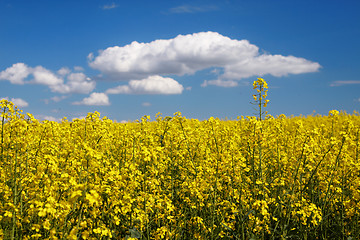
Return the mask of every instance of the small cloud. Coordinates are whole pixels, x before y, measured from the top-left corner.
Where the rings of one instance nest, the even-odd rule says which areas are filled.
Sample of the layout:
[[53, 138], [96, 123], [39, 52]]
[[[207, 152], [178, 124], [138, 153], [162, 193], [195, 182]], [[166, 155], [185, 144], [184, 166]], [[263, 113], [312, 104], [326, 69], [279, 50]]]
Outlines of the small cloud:
[[65, 67], [62, 68], [57, 71], [57, 72], [59, 75], [64, 76], [68, 75], [71, 71], [69, 68]]
[[34, 77], [34, 79], [30, 82], [37, 84], [47, 85], [51, 87], [52, 86], [54, 86], [59, 85], [63, 83], [63, 79], [62, 78], [55, 75], [54, 73], [47, 69], [41, 66], [38, 66], [34, 68], [32, 73]]
[[[20, 98], [11, 98], [10, 101], [16, 106], [20, 108], [25, 107], [27, 107], [29, 105], [28, 102], [27, 102], [24, 100]], [[0, 100], [8, 100], [9, 102], [9, 98], [7, 97], [3, 97], [5, 98], [0, 98]]]
[[181, 94], [184, 89], [182, 85], [175, 80], [171, 78], [167, 78], [155, 75], [156, 76], [151, 76], [145, 79], [139, 80], [131, 80], [128, 85], [121, 85], [117, 87], [109, 89], [105, 92], [108, 94], [162, 94], [166, 95], [175, 94]]
[[185, 89], [188, 91], [192, 90], [192, 87], [190, 86], [186, 87]]
[[67, 96], [55, 96], [50, 99], [55, 102], [59, 102], [67, 98]]
[[151, 103], [147, 102], [143, 102], [142, 105], [142, 106], [147, 107], [151, 106]]
[[89, 53], [87, 57], [88, 61], [93, 61], [94, 57], [94, 53], [90, 52], [92, 53]]
[[213, 5], [193, 6], [195, 5], [182, 5], [170, 9], [169, 12], [172, 13], [190, 13], [205, 12], [214, 11], [218, 10], [218, 7]]
[[345, 80], [343, 81], [333, 81], [330, 85], [331, 87], [335, 87], [347, 85], [353, 85], [360, 84], [360, 80]]
[[78, 93], [85, 94], [89, 93], [93, 90], [94, 90], [96, 85], [95, 81], [92, 80], [83, 73], [79, 72], [81, 73], [72, 73], [67, 76], [67, 82], [62, 84], [58, 84], [54, 86], [50, 86], [53, 92], [56, 92], [64, 94], [73, 93]]
[[238, 82], [233, 80], [224, 80], [218, 79], [216, 80], [205, 80], [201, 85], [201, 87], [207, 87], [209, 85], [213, 85], [221, 87], [234, 87], [238, 86]]
[[57, 118], [52, 116], [42, 115], [37, 115], [34, 117], [40, 121], [49, 120], [47, 121], [61, 122], [62, 119], [61, 118]]
[[221, 71], [221, 70], [217, 68], [213, 68], [215, 69], [211, 70], [211, 73], [216, 75], [220, 75]]
[[104, 93], [99, 93], [93, 92], [95, 93], [91, 93], [89, 97], [85, 98], [82, 101], [78, 102], [73, 102], [73, 105], [82, 105], [99, 106], [106, 106], [110, 105], [109, 99], [107, 95]]
[[117, 4], [113, 3], [111, 4], [107, 4], [103, 6], [102, 7], [103, 10], [107, 10], [116, 8], [119, 6]]
[[76, 117], [72, 118], [72, 121], [77, 120], [81, 120], [86, 118], [86, 116], [78, 116], [80, 117]]
[[25, 82], [24, 80], [32, 73], [32, 69], [27, 66], [26, 64], [22, 63], [18, 63], [14, 64], [5, 70], [0, 72], [0, 80], [7, 80], [9, 81], [13, 84], [18, 84], [22, 85], [26, 83]]
[[16, 106], [21, 107], [27, 107], [29, 105], [28, 102], [27, 102], [24, 100], [20, 98], [11, 98], [11, 100]]
[[74, 70], [78, 72], [83, 72], [84, 70], [84, 68], [80, 66], [76, 66], [75, 65]]
[[59, 109], [52, 109], [51, 112], [56, 113], [57, 113], [61, 112], [61, 108], [57, 108]]

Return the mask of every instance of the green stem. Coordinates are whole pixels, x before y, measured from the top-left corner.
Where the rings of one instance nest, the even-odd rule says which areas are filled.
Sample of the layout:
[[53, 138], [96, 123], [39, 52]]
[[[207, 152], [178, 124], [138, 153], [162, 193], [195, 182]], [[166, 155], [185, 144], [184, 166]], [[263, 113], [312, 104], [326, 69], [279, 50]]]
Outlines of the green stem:
[[5, 117], [6, 107], [4, 107], [2, 119], [2, 123], [1, 138], [1, 161], [3, 161], [3, 157], [4, 145], [4, 129]]

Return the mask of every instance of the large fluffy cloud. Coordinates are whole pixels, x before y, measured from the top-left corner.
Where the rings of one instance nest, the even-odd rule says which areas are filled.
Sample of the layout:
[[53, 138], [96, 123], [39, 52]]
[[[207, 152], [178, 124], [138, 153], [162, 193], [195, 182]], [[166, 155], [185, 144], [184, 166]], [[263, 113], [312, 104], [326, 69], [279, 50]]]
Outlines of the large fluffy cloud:
[[298, 74], [318, 71], [320, 64], [301, 58], [290, 56], [263, 54], [259, 54], [259, 48], [245, 40], [240, 40], [232, 39], [215, 32], [201, 32], [187, 35], [179, 35], [173, 39], [165, 40], [158, 40], [148, 43], [133, 42], [130, 44], [122, 47], [118, 46], [110, 47], [102, 51], [95, 57], [91, 54], [92, 58], [88, 64], [93, 68], [99, 70], [111, 79], [116, 80], [145, 79], [154, 75], [177, 75], [192, 74], [198, 71], [214, 67], [223, 68], [223, 73], [218, 77], [217, 82], [211, 82], [215, 85], [226, 85], [230, 83], [235, 86], [234, 82], [227, 82], [227, 84], [222, 84], [227, 80], [238, 80], [249, 77], [270, 74], [274, 76], [284, 76], [288, 74]]
[[149, 76], [148, 78], [140, 80], [133, 80], [129, 81], [128, 85], [121, 85], [117, 87], [113, 88], [107, 90], [106, 93], [111, 94], [168, 94], [166, 95], [173, 94], [181, 94], [184, 89], [184, 87], [172, 78], [165, 78], [157, 75], [155, 76]]
[[[28, 83], [46, 85], [52, 90], [50, 91], [64, 94], [71, 93], [78, 93], [87, 94], [91, 92], [95, 87], [96, 83], [81, 72], [72, 73], [70, 69], [66, 68], [62, 68], [55, 73], [41, 66], [33, 67], [35, 68], [30, 67], [23, 63], [16, 63], [11, 66], [0, 73], [0, 80], [7, 80], [14, 84], [26, 84]], [[32, 75], [33, 79], [28, 80], [28, 77]]]
[[122, 47], [110, 47], [100, 53], [94, 60], [90, 62], [90, 66], [103, 72], [119, 80], [127, 80], [130, 78], [145, 78], [151, 75], [161, 75], [174, 74], [179, 75], [192, 74], [199, 70], [215, 66], [222, 67], [226, 66], [235, 62], [239, 59], [247, 59], [255, 56], [258, 52], [258, 48], [254, 45], [250, 44], [247, 40], [233, 40], [229, 38], [213, 32], [203, 32], [190, 35], [180, 35], [173, 39], [167, 40], [158, 40], [148, 43], [143, 43], [133, 42], [129, 45]]

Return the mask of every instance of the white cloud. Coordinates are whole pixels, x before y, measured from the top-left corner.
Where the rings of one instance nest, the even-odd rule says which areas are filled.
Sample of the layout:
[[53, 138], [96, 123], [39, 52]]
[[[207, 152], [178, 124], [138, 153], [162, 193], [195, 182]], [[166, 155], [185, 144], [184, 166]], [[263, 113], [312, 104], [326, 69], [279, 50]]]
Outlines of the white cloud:
[[[121, 81], [122, 80], [127, 81], [131, 79], [144, 79], [153, 75], [178, 75], [193, 74], [198, 71], [215, 67], [223, 70], [218, 79], [222, 81], [227, 80], [238, 80], [249, 77], [270, 74], [277, 77], [289, 74], [298, 74], [318, 71], [321, 66], [317, 63], [305, 59], [292, 56], [288, 56], [264, 54], [260, 54], [257, 46], [249, 43], [249, 41], [232, 39], [215, 32], [202, 32], [186, 35], [179, 35], [173, 39], [165, 40], [157, 40], [147, 43], [139, 43], [135, 41], [128, 45], [120, 47], [118, 46], [110, 47], [100, 52], [95, 58], [93, 54], [89, 54], [89, 65], [93, 68], [99, 70], [113, 80]], [[122, 91], [128, 91], [125, 86]]]
[[87, 57], [88, 61], [93, 61], [94, 59], [94, 54], [93, 53], [89, 53]]
[[72, 118], [72, 121], [77, 120], [87, 119], [86, 118], [86, 116], [78, 116], [80, 117], [76, 117]]
[[169, 9], [170, 13], [191, 13], [202, 12], [206, 12], [218, 10], [218, 7], [212, 5], [196, 6], [192, 5], [183, 5]]
[[29, 75], [32, 71], [33, 70], [26, 65], [27, 64], [21, 63], [15, 63], [17, 64], [13, 64], [12, 66], [1, 72], [0, 73], [0, 80], [8, 80], [13, 84], [22, 84], [26, 83], [24, 81]]
[[107, 95], [104, 93], [99, 93], [93, 92], [95, 93], [91, 93], [89, 97], [83, 99], [82, 101], [78, 102], [73, 102], [73, 105], [84, 105], [101, 106], [105, 106], [110, 105], [109, 99]]
[[55, 102], [59, 102], [67, 98], [67, 96], [55, 96], [50, 99]]
[[[87, 94], [94, 90], [96, 83], [85, 75], [86, 74], [78, 72], [72, 74], [70, 69], [66, 67], [61, 68], [55, 73], [41, 66], [38, 66], [34, 68], [30, 67], [23, 63], [17, 63], [1, 72], [0, 73], [0, 80], [7, 80], [14, 84], [39, 84], [48, 86], [52, 92], [56, 92], [64, 94], [69, 93], [76, 93]], [[33, 79], [25, 81], [29, 75], [33, 75]], [[79, 67], [75, 67], [79, 70]]]
[[21, 107], [27, 107], [29, 105], [28, 102], [27, 102], [24, 100], [20, 98], [11, 98], [11, 100], [16, 106]]
[[62, 120], [62, 118], [57, 118], [52, 116], [42, 115], [37, 115], [34, 117], [40, 121], [49, 120], [47, 121], [61, 122]]
[[74, 70], [78, 72], [83, 72], [84, 70], [84, 68], [80, 66], [76, 66], [75, 65]]
[[67, 82], [64, 84], [60, 84], [53, 86], [49, 87], [52, 89], [53, 92], [63, 93], [61, 94], [74, 93], [87, 94], [94, 90], [96, 83], [89, 78], [83, 73], [72, 73], [67, 76]]
[[111, 4], [108, 4], [103, 6], [102, 9], [107, 10], [111, 9], [116, 8], [119, 6], [114, 3]]
[[65, 67], [64, 67], [60, 69], [56, 72], [60, 75], [63, 76], [68, 75], [71, 71], [69, 68]]
[[234, 87], [238, 86], [238, 82], [237, 82], [233, 80], [225, 80], [218, 79], [214, 80], [205, 80], [201, 85], [201, 87], [207, 87], [209, 85], [213, 85], [221, 87]]
[[33, 81], [30, 81], [33, 83], [51, 86], [61, 85], [63, 83], [63, 79], [62, 78], [57, 76], [49, 70], [41, 66], [38, 66], [33, 69], [32, 73], [34, 77]]
[[232, 40], [217, 33], [211, 32], [205, 32], [189, 35], [180, 35], [173, 39], [167, 40], [158, 40], [148, 43], [143, 43], [133, 42], [129, 45], [122, 47], [117, 46], [108, 48], [100, 53], [94, 60], [90, 62], [90, 66], [101, 71], [118, 80], [126, 80], [133, 78], [145, 78], [151, 75], [163, 75], [174, 74], [179, 75], [192, 74], [199, 70], [205, 69], [214, 66], [225, 66], [234, 62], [239, 58], [248, 58], [257, 54], [258, 48], [245, 40], [240, 41]]
[[132, 92], [129, 86], [127, 85], [120, 85], [120, 86], [113, 88], [111, 88], [107, 90], [106, 91], [107, 94], [131, 94]]
[[155, 76], [149, 76], [148, 78], [140, 80], [131, 80], [128, 85], [121, 85], [117, 87], [109, 89], [105, 92], [108, 94], [164, 94], [168, 95], [173, 94], [181, 94], [184, 89], [184, 87], [175, 80], [171, 78], [165, 78], [157, 75]]
[[91, 80], [89, 77], [88, 79], [84, 73], [72, 73], [68, 75], [67, 79], [71, 82], [82, 82], [87, 80]]
[[52, 109], [51, 112], [56, 113], [60, 113], [61, 112], [61, 108], [56, 108], [58, 109]]
[[343, 81], [334, 81], [329, 85], [332, 87], [336, 87], [346, 85], [353, 85], [360, 84], [360, 80], [345, 80]]
[[222, 77], [228, 79], [238, 79], [250, 77], [255, 75], [262, 76], [269, 74], [278, 77], [285, 76], [289, 74], [298, 74], [310, 72], [316, 72], [320, 68], [319, 64], [305, 59], [292, 56], [272, 55], [264, 54], [238, 63], [225, 66], [225, 71]]
[[12, 98], [9, 100], [9, 98], [7, 97], [3, 97], [5, 98], [0, 98], [0, 100], [5, 100], [11, 101], [14, 105], [20, 108], [25, 107], [27, 107], [29, 105], [28, 102], [27, 102], [24, 100], [20, 98]]
[[142, 106], [147, 107], [151, 106], [151, 103], [147, 102], [143, 102], [142, 105]]

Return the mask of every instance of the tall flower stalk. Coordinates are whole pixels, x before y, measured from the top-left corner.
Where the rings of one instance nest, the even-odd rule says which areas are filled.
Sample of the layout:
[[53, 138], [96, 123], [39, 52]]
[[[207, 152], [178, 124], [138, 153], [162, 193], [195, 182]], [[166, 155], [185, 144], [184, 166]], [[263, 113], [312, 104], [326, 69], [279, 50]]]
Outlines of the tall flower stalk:
[[255, 101], [255, 104], [257, 104], [259, 108], [259, 120], [261, 121], [263, 117], [263, 116], [267, 114], [267, 112], [262, 109], [268, 106], [267, 105], [269, 101], [267, 98], [266, 100], [268, 88], [267, 82], [262, 78], [257, 78], [257, 80], [253, 82], [253, 89], [256, 89], [257, 93], [252, 95]]

